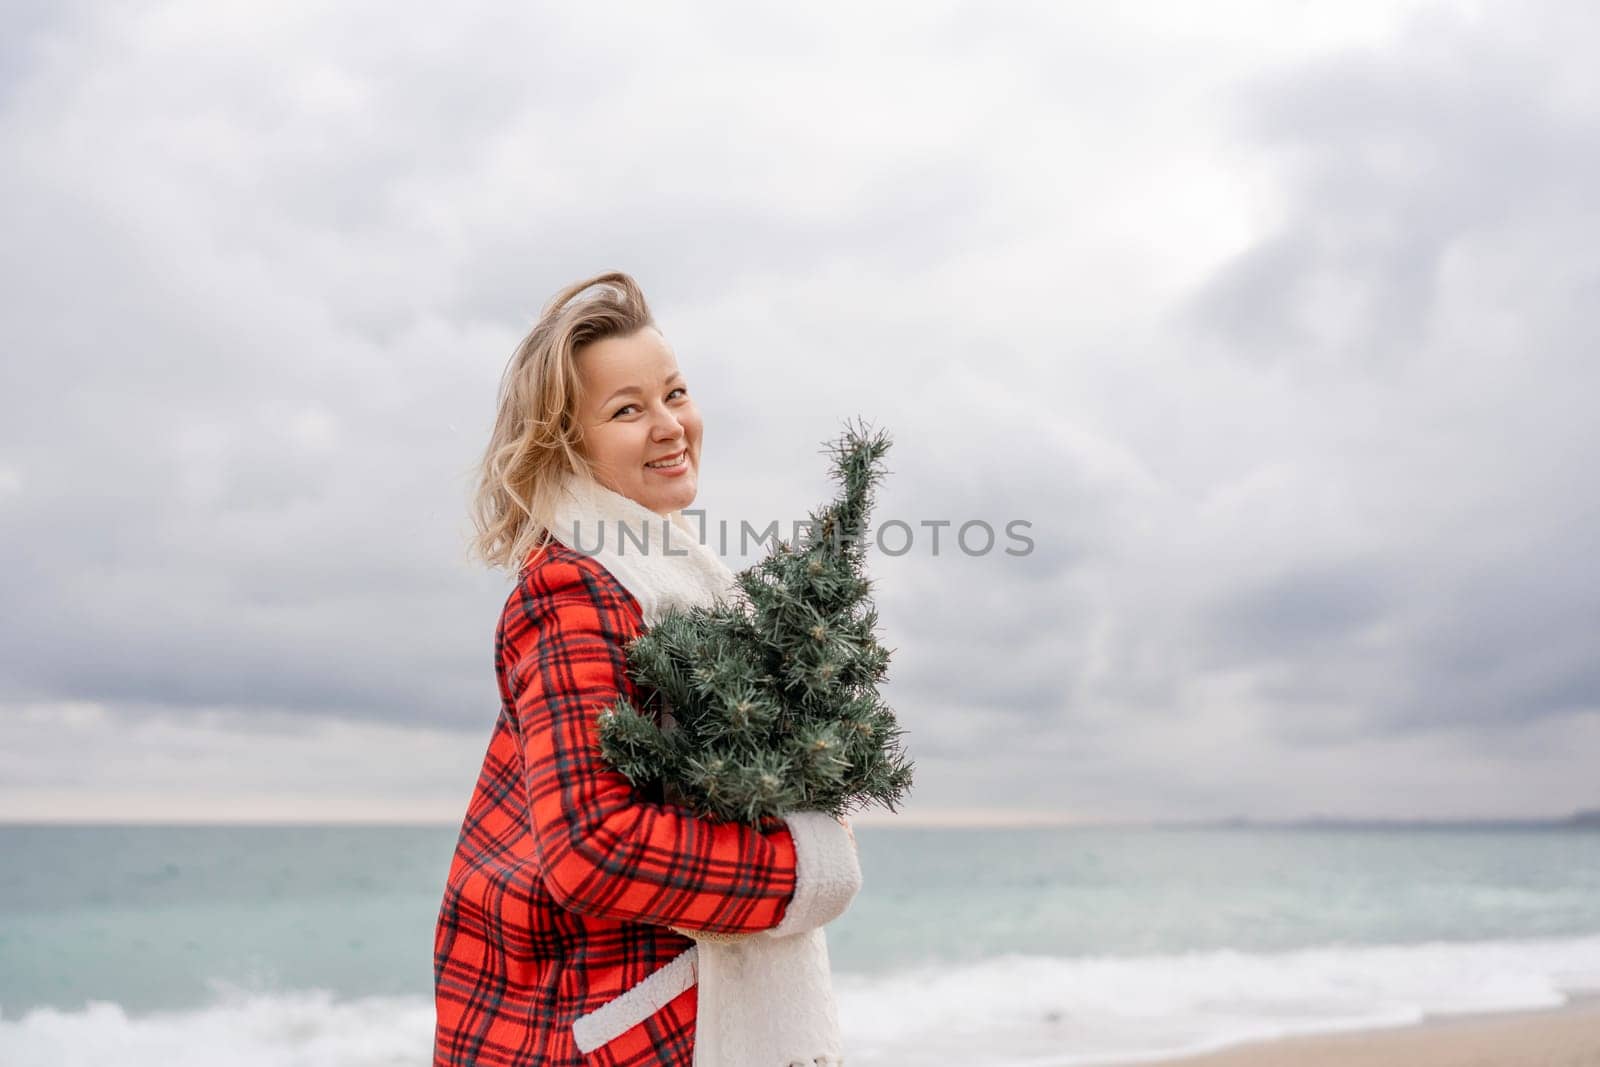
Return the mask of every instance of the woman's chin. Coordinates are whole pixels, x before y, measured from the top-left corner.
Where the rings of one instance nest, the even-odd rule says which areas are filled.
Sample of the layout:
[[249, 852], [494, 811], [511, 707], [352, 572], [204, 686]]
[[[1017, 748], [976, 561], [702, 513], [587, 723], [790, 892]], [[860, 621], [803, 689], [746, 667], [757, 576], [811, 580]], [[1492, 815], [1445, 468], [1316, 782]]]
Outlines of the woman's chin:
[[678, 479], [686, 484], [672, 487], [658, 496], [659, 505], [655, 510], [662, 512], [680, 511], [693, 503], [698, 491], [694, 473], [689, 472]]
[[623, 488], [603, 478], [599, 479], [602, 485], [630, 499], [648, 510], [664, 515], [690, 506], [698, 494], [696, 472], [690, 471], [673, 479], [673, 485], [651, 485], [650, 481], [654, 476], [647, 475], [644, 483], [636, 482]]
[[675, 511], [680, 511], [692, 505], [696, 496], [695, 487], [691, 485], [686, 491], [675, 493], [670, 498], [663, 506], [663, 510], [670, 512]]

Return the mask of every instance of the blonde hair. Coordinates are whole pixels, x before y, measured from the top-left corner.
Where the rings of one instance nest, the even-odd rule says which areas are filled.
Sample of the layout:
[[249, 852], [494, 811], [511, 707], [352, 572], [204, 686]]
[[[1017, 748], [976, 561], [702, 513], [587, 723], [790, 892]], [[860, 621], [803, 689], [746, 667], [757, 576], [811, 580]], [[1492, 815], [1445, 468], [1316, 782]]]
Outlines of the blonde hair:
[[[566, 287], [549, 300], [535, 325], [518, 346], [505, 368], [499, 388], [495, 423], [480, 466], [471, 511], [477, 533], [470, 543], [469, 554], [489, 566], [517, 572], [532, 551], [547, 546], [561, 489], [572, 476], [593, 477], [593, 469], [579, 450], [581, 427], [574, 415], [584, 399], [575, 361], [584, 345], [612, 336], [628, 336], [655, 323], [641, 289], [630, 275], [612, 270]], [[580, 301], [573, 298], [593, 286], [597, 293]]]

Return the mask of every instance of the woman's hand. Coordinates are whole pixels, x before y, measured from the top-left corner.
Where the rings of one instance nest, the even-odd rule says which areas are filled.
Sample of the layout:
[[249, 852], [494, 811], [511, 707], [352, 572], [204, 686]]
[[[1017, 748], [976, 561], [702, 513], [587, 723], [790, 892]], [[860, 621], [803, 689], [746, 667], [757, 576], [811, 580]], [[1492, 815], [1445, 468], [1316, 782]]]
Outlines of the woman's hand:
[[[702, 930], [693, 930], [676, 927], [669, 927], [676, 933], [697, 941], [712, 941], [720, 943], [733, 943], [757, 936], [755, 933], [713, 933]], [[839, 816], [837, 820], [847, 832], [852, 848], [856, 848], [856, 841], [851, 823], [847, 816]]]

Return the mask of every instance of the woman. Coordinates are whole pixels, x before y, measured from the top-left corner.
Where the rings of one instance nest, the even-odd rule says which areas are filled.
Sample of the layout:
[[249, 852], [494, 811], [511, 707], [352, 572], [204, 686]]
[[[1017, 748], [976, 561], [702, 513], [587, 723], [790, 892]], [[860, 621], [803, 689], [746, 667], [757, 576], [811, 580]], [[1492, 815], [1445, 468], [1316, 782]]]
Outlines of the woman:
[[695, 934], [786, 936], [815, 930], [843, 912], [861, 884], [849, 825], [820, 812], [796, 812], [764, 829], [705, 820], [637, 790], [599, 755], [596, 717], [619, 698], [650, 708], [627, 674], [625, 645], [671, 608], [710, 603], [732, 590], [732, 576], [680, 514], [697, 495], [703, 420], [633, 278], [613, 271], [570, 286], [554, 297], [507, 366], [475, 507], [477, 553], [489, 564], [520, 569], [496, 634], [496, 671], [503, 703], [450, 867], [435, 936], [436, 1067], [527, 1067], [531, 1065], [682, 1065], [695, 1061]]

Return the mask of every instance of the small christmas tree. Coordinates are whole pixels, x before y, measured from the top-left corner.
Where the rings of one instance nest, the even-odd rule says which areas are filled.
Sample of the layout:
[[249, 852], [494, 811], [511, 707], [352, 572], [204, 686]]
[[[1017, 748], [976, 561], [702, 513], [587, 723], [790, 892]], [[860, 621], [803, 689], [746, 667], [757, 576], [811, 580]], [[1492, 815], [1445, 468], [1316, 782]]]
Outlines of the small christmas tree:
[[893, 810], [911, 786], [913, 765], [899, 751], [903, 730], [877, 693], [892, 653], [876, 640], [877, 615], [868, 598], [872, 584], [863, 574], [867, 522], [889, 440], [885, 434], [850, 425], [828, 450], [841, 493], [833, 502], [809, 514], [808, 535], [792, 544], [780, 540], [765, 559], [735, 576], [741, 594], [716, 607], [670, 612], [628, 646], [630, 677], [671, 712], [666, 729], [624, 699], [600, 714], [601, 751], [636, 787], [664, 786], [664, 796], [705, 817], [769, 827], [787, 811], [816, 810], [839, 816], [876, 802]]

